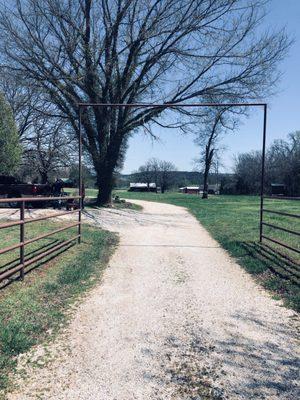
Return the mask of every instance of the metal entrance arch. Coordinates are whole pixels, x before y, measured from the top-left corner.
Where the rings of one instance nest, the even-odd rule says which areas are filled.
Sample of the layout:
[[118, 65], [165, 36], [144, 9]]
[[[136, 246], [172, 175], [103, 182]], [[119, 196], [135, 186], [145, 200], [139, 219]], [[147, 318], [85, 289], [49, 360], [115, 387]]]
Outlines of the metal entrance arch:
[[[265, 183], [265, 166], [266, 144], [267, 116], [267, 103], [226, 103], [151, 103], [134, 103], [130, 104], [118, 103], [95, 103], [87, 102], [87, 103], [78, 103], [79, 119], [79, 158], [80, 162], [79, 169], [79, 187], [82, 188], [82, 165], [81, 161], [82, 157], [82, 109], [91, 107], [93, 108], [100, 107], [98, 108], [107, 107], [116, 108], [120, 107], [131, 108], [161, 108], [166, 109], [171, 108], [206, 107], [257, 107], [263, 109], [262, 148], [261, 182], [260, 193], [260, 213], [259, 236], [259, 240], [261, 243], [264, 237], [263, 232], [264, 191]], [[82, 196], [81, 189], [80, 191], [80, 196]]]

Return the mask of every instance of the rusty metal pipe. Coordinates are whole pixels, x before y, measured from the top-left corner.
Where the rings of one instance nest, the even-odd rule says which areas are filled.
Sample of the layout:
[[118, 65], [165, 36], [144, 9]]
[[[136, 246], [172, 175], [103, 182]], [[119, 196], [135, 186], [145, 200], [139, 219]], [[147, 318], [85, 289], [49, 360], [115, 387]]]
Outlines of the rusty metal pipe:
[[49, 201], [56, 200], [66, 201], [76, 199], [80, 199], [80, 196], [64, 196], [60, 197], [31, 197], [11, 198], [2, 198], [0, 199], [0, 203], [20, 202], [24, 201], [27, 202]]
[[25, 201], [22, 201], [20, 209], [20, 221], [24, 222], [21, 224], [20, 225], [20, 245], [21, 243], [20, 250], [20, 263], [22, 266], [21, 270], [20, 271], [20, 279], [23, 280], [24, 278], [24, 268], [25, 248], [24, 246], [25, 242], [25, 227], [24, 223], [25, 213]]
[[0, 282], [9, 277], [13, 275], [17, 272], [21, 270], [26, 266], [30, 265], [40, 260], [46, 256], [49, 255], [54, 252], [65, 246], [73, 241], [78, 239], [78, 238], [77, 234], [76, 236], [63, 242], [48, 250], [31, 259], [24, 262], [24, 264], [20, 264], [15, 267], [8, 270], [2, 273], [0, 273]]
[[78, 244], [80, 244], [81, 240], [81, 221], [83, 204], [83, 200], [82, 195], [83, 197], [83, 190], [82, 192], [83, 187], [82, 174], [82, 118], [81, 107], [79, 107], [79, 146], [78, 150], [79, 166], [78, 176], [79, 186], [79, 193], [80, 199], [79, 201], [80, 203], [78, 215], [78, 223], [79, 221], [78, 228]]
[[19, 243], [11, 246], [5, 247], [7, 248], [0, 249], [0, 255], [14, 250], [22, 247], [46, 237], [48, 237], [52, 235], [70, 228], [77, 226], [79, 224], [77, 221], [76, 223], [69, 225], [66, 227], [61, 228], [51, 232], [26, 241], [19, 242]]
[[24, 246], [42, 239], [53, 235], [60, 232], [64, 231], [73, 227], [78, 226], [79, 223], [77, 222], [73, 224], [71, 224], [69, 225], [50, 232], [42, 235], [40, 235], [34, 238], [30, 239], [26, 241], [23, 242]]
[[155, 104], [147, 103], [133, 103], [129, 104], [119, 103], [92, 103], [86, 102], [88, 103], [78, 103], [78, 106], [81, 108], [93, 106], [91, 107], [120, 107], [131, 108], [135, 107], [154, 108], [158, 107], [159, 108], [165, 108], [200, 107], [256, 107], [265, 107], [266, 103], [211, 103], [153, 103]]
[[278, 200], [300, 200], [300, 197], [296, 197], [284, 196], [264, 196], [265, 199]]
[[27, 266], [32, 264], [38, 261], [48, 255], [58, 250], [73, 241], [78, 239], [78, 234], [70, 239], [67, 240], [48, 250], [29, 260], [25, 261], [24, 265]]
[[23, 243], [19, 243], [17, 244], [3, 248], [4, 249], [0, 249], [0, 255], [8, 252], [19, 248], [21, 247]]
[[3, 229], [15, 226], [18, 226], [24, 223], [24, 221], [13, 221], [15, 222], [11, 222], [5, 223], [0, 225], [0, 229]]
[[7, 278], [8, 278], [13, 275], [17, 272], [18, 272], [23, 269], [24, 266], [21, 264], [17, 265], [17, 266], [2, 273], [0, 273], [0, 282]]
[[263, 119], [263, 133], [262, 154], [261, 173], [261, 177], [260, 198], [260, 226], [259, 239], [260, 243], [262, 242], [263, 230], [263, 217], [264, 201], [264, 197], [265, 175], [265, 167], [266, 145], [266, 139], [267, 117], [267, 104], [265, 104], [263, 110], [264, 110]]
[[294, 214], [283, 212], [273, 210], [265, 209], [262, 211], [269, 213], [277, 214], [279, 215], [291, 217], [296, 218], [300, 218], [300, 215]]
[[263, 222], [263, 225], [279, 230], [292, 234], [300, 236], [300, 232], [295, 231], [275, 225], [269, 223]]
[[48, 215], [43, 217], [39, 217], [30, 219], [25, 219], [24, 222], [26, 224], [45, 220], [62, 216], [71, 214], [76, 213], [80, 210], [78, 209], [76, 210], [63, 212], [55, 214]]

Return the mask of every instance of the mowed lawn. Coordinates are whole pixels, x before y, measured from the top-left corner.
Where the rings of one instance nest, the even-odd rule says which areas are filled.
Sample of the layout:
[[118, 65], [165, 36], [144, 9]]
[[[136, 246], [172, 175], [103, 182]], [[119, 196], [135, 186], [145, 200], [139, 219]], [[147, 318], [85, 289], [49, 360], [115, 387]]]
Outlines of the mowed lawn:
[[[266, 241], [261, 246], [259, 242], [259, 210], [260, 200], [257, 196], [210, 196], [208, 200], [203, 200], [198, 196], [171, 192], [163, 194], [147, 193], [135, 193], [123, 191], [116, 191], [115, 194], [127, 199], [137, 199], [163, 202], [185, 207], [193, 214], [222, 246], [226, 250], [250, 273], [254, 275], [261, 284], [272, 291], [274, 296], [283, 298], [289, 307], [300, 310], [300, 259], [299, 254], [284, 249]], [[265, 208], [300, 215], [300, 201], [269, 200], [265, 199]], [[265, 213], [266, 222], [300, 232], [300, 219]], [[299, 236], [264, 227], [265, 234], [286, 243], [300, 250], [300, 243]], [[274, 252], [275, 248], [279, 251], [293, 260], [294, 262], [288, 260]]]
[[[24, 282], [16, 281], [0, 290], [0, 399], [5, 398], [5, 391], [9, 385], [10, 375], [16, 365], [18, 355], [27, 351], [36, 344], [45, 344], [62, 327], [70, 314], [70, 306], [86, 291], [98, 282], [117, 243], [117, 236], [112, 233], [83, 224], [82, 244], [70, 247], [66, 252], [57, 251], [56, 257], [48, 256], [38, 264], [34, 264], [32, 269], [25, 277]], [[69, 230], [61, 232], [26, 246], [26, 260], [39, 254], [41, 249], [46, 250], [65, 240], [77, 234], [76, 227]], [[26, 240], [49, 232], [71, 223], [64, 221], [58, 222], [43, 221], [26, 225]], [[19, 237], [19, 227], [8, 228], [0, 231], [0, 248], [18, 243]], [[6, 269], [10, 266], [18, 264], [18, 250], [0, 255], [0, 270]], [[0, 223], [5, 221], [0, 219]]]

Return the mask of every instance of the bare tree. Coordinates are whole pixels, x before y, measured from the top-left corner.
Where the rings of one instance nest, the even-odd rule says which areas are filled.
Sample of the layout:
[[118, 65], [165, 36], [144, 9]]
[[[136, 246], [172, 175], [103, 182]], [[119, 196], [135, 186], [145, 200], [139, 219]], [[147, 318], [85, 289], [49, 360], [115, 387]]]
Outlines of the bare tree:
[[199, 159], [197, 162], [203, 172], [203, 192], [202, 199], [208, 199], [208, 185], [209, 173], [214, 162], [220, 162], [219, 157], [217, 157], [218, 150], [220, 150], [220, 139], [227, 131], [233, 131], [237, 126], [238, 121], [237, 117], [244, 112], [239, 109], [235, 111], [231, 108], [225, 107], [217, 107], [207, 110], [206, 115], [200, 120], [200, 127], [197, 131], [197, 124], [194, 128], [196, 135], [195, 143], [201, 147], [201, 154]]
[[151, 158], [142, 166], [138, 169], [139, 179], [148, 184], [148, 187], [152, 183], [156, 183], [156, 187], [160, 187], [163, 194], [171, 185], [173, 180], [172, 172], [177, 170], [176, 166], [171, 162], [159, 160], [155, 158]]
[[260, 190], [261, 178], [261, 168], [262, 156], [261, 151], [250, 151], [252, 152], [238, 154], [235, 159], [235, 170], [236, 186], [236, 190], [237, 194], [259, 194]]
[[160, 161], [159, 160], [155, 158], [151, 158], [143, 165], [138, 168], [138, 180], [144, 183], [147, 183], [148, 189], [150, 185], [150, 183], [155, 183], [157, 188], [159, 185], [159, 172], [160, 168], [159, 165]]
[[35, 87], [23, 78], [21, 74], [15, 73], [6, 69], [1, 69], [0, 74], [0, 90], [4, 93], [6, 101], [8, 102], [13, 112], [18, 129], [19, 137], [21, 145], [25, 145], [30, 139], [31, 134], [27, 135], [31, 130], [33, 124], [38, 118], [37, 108], [40, 106], [42, 94], [39, 89]]
[[[3, 65], [23, 73], [48, 93], [60, 112], [67, 116], [74, 129], [78, 133], [78, 102], [123, 103], [128, 104], [139, 102], [174, 104], [190, 100], [204, 101], [208, 97], [224, 101], [254, 99], [269, 94], [277, 81], [278, 75], [276, 67], [287, 51], [289, 42], [284, 32], [263, 32], [261, 25], [265, 11], [265, 0], [85, 0], [15, 0], [2, 7], [0, 14], [0, 45], [4, 57]], [[152, 122], [157, 122], [166, 107], [157, 107], [129, 109], [104, 107], [100, 108], [93, 107], [83, 112], [84, 148], [90, 155], [97, 175], [98, 203], [104, 203], [110, 200], [113, 173], [116, 167], [122, 164], [129, 136], [137, 129]]]
[[[271, 193], [271, 183], [284, 184], [287, 196], [300, 196], [300, 132], [297, 131], [289, 134], [287, 140], [275, 140], [270, 146], [267, 151], [266, 156], [265, 187], [266, 192]], [[236, 192], [240, 194], [259, 194], [261, 181], [261, 163], [262, 157], [260, 151], [251, 151], [246, 153], [238, 154], [235, 161]]]
[[39, 175], [42, 183], [48, 183], [50, 180], [50, 175], [53, 179], [62, 169], [71, 165], [73, 160], [74, 150], [68, 134], [68, 126], [65, 121], [46, 117], [34, 122], [31, 132], [32, 133], [30, 142], [27, 146], [24, 153], [23, 165], [28, 167], [28, 170], [36, 171]]
[[0, 91], [0, 174], [9, 174], [13, 172], [17, 169], [20, 162], [21, 156], [21, 149], [19, 143], [18, 131], [16, 126], [11, 108], [5, 99], [2, 93]]
[[176, 171], [177, 169], [173, 163], [172, 162], [164, 161], [160, 161], [159, 164], [159, 185], [161, 189], [161, 193], [163, 193], [170, 188], [173, 182], [173, 177], [172, 172]]
[[35, 177], [39, 175], [41, 182], [45, 183], [49, 181], [49, 174], [53, 174], [58, 172], [63, 167], [70, 164], [74, 149], [71, 144], [74, 133], [70, 134], [70, 131], [67, 120], [63, 115], [59, 114], [44, 92], [32, 82], [27, 80], [19, 73], [10, 73], [6, 69], [1, 71], [0, 80], [0, 88], [5, 94], [5, 98], [11, 107], [18, 128], [19, 140], [23, 150], [22, 163], [20, 174], [24, 177]]

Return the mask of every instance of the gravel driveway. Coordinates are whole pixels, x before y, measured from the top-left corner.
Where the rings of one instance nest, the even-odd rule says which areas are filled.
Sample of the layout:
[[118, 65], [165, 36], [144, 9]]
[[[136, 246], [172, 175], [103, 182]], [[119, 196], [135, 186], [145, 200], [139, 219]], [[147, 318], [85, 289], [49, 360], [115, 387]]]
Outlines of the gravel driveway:
[[97, 224], [120, 233], [120, 245], [113, 257], [101, 283], [86, 298], [77, 309], [65, 333], [52, 344], [48, 350], [54, 357], [46, 366], [38, 368], [26, 367], [31, 376], [22, 386], [22, 391], [9, 395], [9, 399], [127, 400], [244, 399], [296, 399], [300, 397], [297, 381], [299, 377], [299, 352], [296, 340], [296, 317], [293, 312], [284, 308], [253, 281], [251, 277], [239, 267], [197, 221], [183, 208], [164, 204], [136, 201], [145, 208], [142, 213], [132, 211], [110, 210], [87, 212], [86, 217]]

